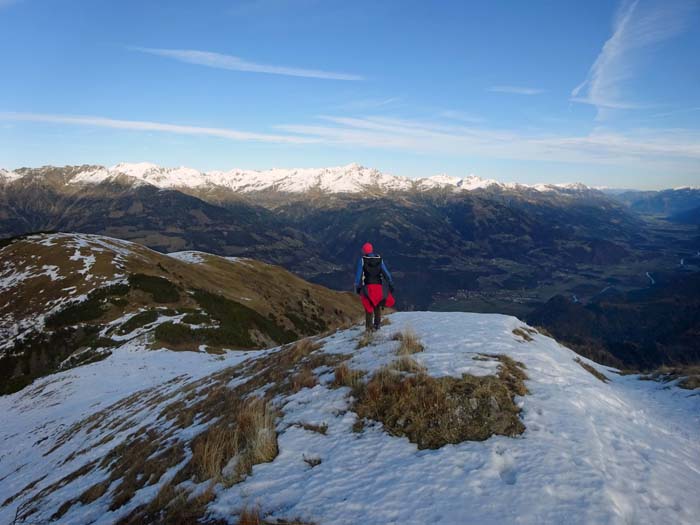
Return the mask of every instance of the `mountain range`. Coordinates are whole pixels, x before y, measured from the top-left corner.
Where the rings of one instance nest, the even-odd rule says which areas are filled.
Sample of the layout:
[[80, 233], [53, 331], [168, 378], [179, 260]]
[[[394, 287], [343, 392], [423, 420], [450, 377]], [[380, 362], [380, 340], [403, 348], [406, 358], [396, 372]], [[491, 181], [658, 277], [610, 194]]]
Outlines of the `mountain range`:
[[[459, 310], [507, 313], [527, 319], [558, 294], [579, 306], [598, 301], [600, 293], [613, 287], [622, 294], [651, 286], [649, 276], [670, 272], [682, 274], [700, 270], [700, 233], [694, 225], [666, 221], [663, 215], [642, 213], [633, 202], [581, 185], [530, 186], [470, 178], [433, 177], [415, 180], [396, 177], [356, 165], [324, 169], [214, 172], [205, 173], [185, 168], [163, 168], [148, 164], [120, 164], [113, 167], [89, 166], [22, 168], [0, 175], [0, 238], [40, 231], [58, 231], [105, 235], [142, 244], [163, 253], [197, 250], [227, 257], [246, 257], [279, 265], [315, 283], [339, 290], [352, 290], [353, 270], [361, 244], [370, 240], [384, 256], [396, 280], [398, 305], [401, 309]], [[623, 352], [622, 362], [602, 346], [589, 355], [607, 355], [609, 364], [646, 367], [652, 361], [629, 359], [633, 352]], [[667, 191], [662, 199], [692, 205], [696, 190]], [[680, 349], [655, 354], [654, 364], [664, 363], [663, 356], [679, 354]], [[668, 288], [670, 301], [683, 286]], [[545, 313], [537, 319], [550, 320], [555, 331], [554, 317]], [[556, 325], [566, 326], [566, 320], [556, 317]]]
[[[168, 168], [149, 163], [120, 163], [112, 167], [94, 166], [83, 166], [72, 170], [64, 180], [64, 184], [77, 185], [96, 184], [127, 179], [133, 184], [149, 184], [159, 188], [192, 189], [224, 189], [234, 192], [250, 193], [264, 191], [273, 191], [293, 193], [302, 193], [314, 190], [326, 193], [358, 193], [371, 191], [380, 192], [444, 189], [457, 192], [495, 187], [506, 189], [533, 189], [537, 191], [578, 191], [591, 189], [581, 184], [540, 184], [531, 186], [517, 183], [503, 183], [490, 179], [483, 179], [473, 175], [463, 178], [441, 175], [415, 179], [387, 174], [355, 163], [344, 166], [323, 168], [252, 170], [209, 171], [203, 172], [187, 167]], [[37, 173], [23, 168], [15, 171], [0, 169], [0, 180], [13, 181]]]
[[[0, 441], [0, 520], [4, 523], [277, 525], [462, 523], [466, 514], [477, 523], [695, 523], [698, 512], [700, 400], [698, 366], [641, 375], [598, 363], [651, 367], [672, 360], [686, 364], [698, 361], [700, 261], [694, 227], [645, 217], [594, 190], [486, 187], [467, 191], [444, 189], [348, 193], [259, 191], [249, 193], [153, 186], [122, 173], [99, 181], [72, 183], [86, 171], [81, 167], [6, 172], [0, 196], [0, 225], [5, 233], [36, 229], [73, 229], [89, 233], [29, 233], [0, 239]], [[252, 258], [277, 259], [320, 282], [349, 280], [359, 243], [369, 239], [381, 246], [394, 273], [398, 296], [459, 309], [514, 309], [531, 314], [530, 324], [503, 313], [389, 312], [378, 332], [363, 332], [358, 297], [308, 282], [283, 268]], [[217, 254], [196, 250], [195, 246], [212, 246]]]

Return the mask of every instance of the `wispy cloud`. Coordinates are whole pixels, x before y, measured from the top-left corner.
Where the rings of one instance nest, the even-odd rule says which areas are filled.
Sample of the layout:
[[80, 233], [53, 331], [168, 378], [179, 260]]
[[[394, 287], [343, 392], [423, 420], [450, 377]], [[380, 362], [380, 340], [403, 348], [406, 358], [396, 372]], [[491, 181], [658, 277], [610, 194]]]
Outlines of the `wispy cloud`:
[[218, 128], [173, 124], [148, 121], [124, 120], [93, 116], [78, 116], [47, 114], [6, 112], [0, 114], [0, 120], [63, 124], [137, 131], [151, 131], [190, 135], [198, 135], [216, 137], [239, 141], [267, 142], [280, 143], [304, 143], [317, 142], [317, 140], [310, 137], [302, 137], [290, 135], [268, 134], [249, 132], [225, 128]]
[[600, 117], [602, 109], [632, 109], [640, 107], [639, 103], [631, 102], [627, 93], [623, 93], [624, 83], [632, 78], [637, 70], [639, 51], [675, 36], [685, 29], [690, 15], [694, 7], [691, 1], [685, 0], [624, 0], [617, 11], [614, 21], [612, 35], [605, 43], [583, 82], [572, 90], [571, 97], [573, 101], [590, 104], [598, 108]]
[[505, 85], [499, 85], [493, 86], [488, 89], [489, 92], [516, 94], [521, 95], [535, 95], [539, 94], [544, 93], [545, 90], [537, 88], [519, 86]]
[[390, 97], [386, 98], [370, 98], [353, 100], [333, 106], [337, 110], [356, 111], [363, 111], [383, 109], [390, 107], [394, 109], [401, 102], [401, 98], [397, 97]]
[[275, 65], [264, 64], [248, 61], [236, 56], [229, 55], [206, 51], [192, 50], [130, 47], [131, 50], [169, 58], [187, 63], [228, 70], [288, 76], [332, 80], [355, 81], [365, 80], [362, 76], [353, 74]]
[[320, 123], [312, 124], [277, 126], [280, 130], [316, 139], [320, 142], [358, 147], [405, 150], [414, 152], [486, 157], [492, 158], [594, 164], [621, 165], [632, 167], [648, 166], [656, 162], [674, 162], [688, 166], [697, 164], [700, 159], [700, 133], [686, 130], [640, 130], [625, 134], [598, 128], [589, 134], [577, 136], [527, 133], [514, 130], [496, 130], [480, 127], [455, 125], [424, 121], [371, 116], [361, 118], [351, 117], [323, 116]]
[[677, 170], [695, 174], [700, 160], [700, 133], [696, 130], [674, 129], [638, 129], [623, 133], [599, 127], [589, 134], [577, 135], [536, 133], [531, 131], [494, 129], [479, 126], [380, 116], [320, 116], [310, 123], [276, 125], [277, 133], [260, 133], [224, 128], [217, 128], [135, 120], [124, 120], [101, 117], [27, 113], [0, 113], [0, 121], [21, 121], [140, 131], [148, 131], [223, 138], [234, 141], [262, 142], [266, 143], [350, 147], [428, 154], [450, 155], [468, 158], [478, 157], [485, 158], [618, 166], [670, 171]]
[[678, 109], [665, 112], [655, 113], [657, 114], [650, 115], [650, 118], [663, 118], [674, 115], [694, 113], [695, 112], [700, 111], [700, 107], [691, 107], [693, 108]]

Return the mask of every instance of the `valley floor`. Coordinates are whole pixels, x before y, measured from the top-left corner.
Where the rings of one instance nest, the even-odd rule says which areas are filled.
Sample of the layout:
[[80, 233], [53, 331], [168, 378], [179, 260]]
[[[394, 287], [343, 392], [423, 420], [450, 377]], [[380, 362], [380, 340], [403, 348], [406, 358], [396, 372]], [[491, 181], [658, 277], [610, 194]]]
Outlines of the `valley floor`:
[[[528, 395], [516, 398], [526, 430], [518, 437], [494, 436], [483, 442], [465, 442], [421, 451], [406, 438], [390, 436], [379, 423], [369, 423], [361, 433], [352, 431], [358, 417], [350, 409], [349, 388], [330, 388], [333, 370], [318, 368], [319, 385], [276, 400], [284, 415], [277, 422], [279, 454], [272, 462], [256, 465], [250, 477], [228, 488], [218, 485], [207, 516], [235, 523], [242, 508], [260, 508], [271, 523], [280, 518], [323, 524], [606, 523], [695, 523], [700, 512], [700, 392], [620, 374], [581, 358], [610, 380], [602, 382], [579, 364], [575, 353], [542, 335], [518, 336], [517, 329], [527, 326], [514, 317], [492, 314], [398, 312], [367, 347], [355, 349], [362, 331], [356, 327], [322, 339], [324, 353], [351, 354], [350, 368], [371, 372], [394, 359], [398, 343], [389, 336], [406, 328], [415, 332], [426, 349], [412, 356], [432, 377], [495, 374], [499, 362], [483, 359], [483, 355], [504, 354], [526, 365]], [[100, 443], [100, 432], [76, 431], [63, 443], [57, 442], [70, 426], [136, 392], [157, 386], [161, 394], [176, 392], [175, 387], [233, 365], [261, 352], [229, 352], [222, 357], [188, 352], [150, 351], [134, 340], [115, 350], [109, 359], [41, 379], [23, 391], [0, 398], [3, 420], [0, 430], [0, 522], [12, 522], [19, 505], [29, 501], [41, 503], [28, 522], [46, 522], [57, 508], [109, 474], [96, 469], [44, 494], [40, 491], [88, 462], [100, 458], [131, 433], [160, 424], [153, 406], [129, 415], [136, 424], [108, 443]], [[138, 491], [123, 507], [109, 511], [109, 493], [86, 504], [76, 504], [60, 519], [61, 524], [115, 523], [138, 505], [150, 500], [172, 472], [168, 471], [161, 480]], [[324, 434], [300, 426], [328, 426]], [[182, 432], [200, 432], [196, 424]]]

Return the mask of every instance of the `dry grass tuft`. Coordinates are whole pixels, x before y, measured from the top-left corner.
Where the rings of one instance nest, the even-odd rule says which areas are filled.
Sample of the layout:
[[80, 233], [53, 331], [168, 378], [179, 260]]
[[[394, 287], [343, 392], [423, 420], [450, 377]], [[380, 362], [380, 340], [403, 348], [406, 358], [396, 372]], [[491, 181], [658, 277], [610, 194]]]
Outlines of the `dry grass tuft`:
[[318, 380], [311, 368], [307, 367], [302, 367], [302, 369], [292, 377], [292, 391], [296, 393], [305, 388], [312, 388], [318, 384]]
[[406, 373], [418, 373], [426, 371], [425, 367], [416, 362], [414, 359], [407, 355], [403, 355], [391, 363], [389, 367], [393, 370]]
[[404, 356], [422, 352], [424, 348], [417, 335], [411, 330], [409, 329], [402, 332], [397, 332], [392, 336], [392, 340], [399, 341], [401, 342], [396, 352], [397, 355]]
[[583, 368], [595, 377], [601, 381], [605, 383], [609, 382], [609, 378], [600, 372], [595, 368], [589, 364], [582, 361], [580, 358], [576, 357], [574, 360]]
[[356, 345], [356, 349], [360, 349], [366, 347], [371, 344], [374, 340], [374, 331], [365, 331], [361, 336]]
[[228, 486], [240, 481], [250, 474], [254, 465], [272, 461], [278, 453], [277, 438], [275, 426], [275, 411], [261, 398], [251, 398], [242, 403], [234, 402], [230, 409], [235, 414], [233, 423], [224, 419], [211, 426], [198, 437], [194, 444], [191, 465], [199, 480], [210, 480], [223, 483]]
[[312, 522], [304, 521], [300, 519], [275, 519], [273, 522], [266, 519], [259, 505], [256, 506], [243, 508], [238, 514], [238, 520], [236, 521], [236, 525], [314, 525]]
[[208, 504], [216, 498], [212, 486], [208, 487], [205, 491], [193, 497], [183, 488], [176, 487], [171, 483], [166, 483], [159, 491], [155, 498], [147, 505], [138, 507], [119, 521], [117, 525], [141, 525], [145, 523], [152, 523], [193, 525], [199, 523], [206, 523], [210, 525], [225, 525], [226, 521], [208, 519], [203, 522], [202, 518], [206, 515]]
[[512, 332], [515, 336], [520, 338], [526, 342], [530, 342], [534, 340], [532, 335], [537, 332], [525, 326], [517, 328], [515, 328]]
[[264, 520], [259, 506], [254, 506], [256, 507], [250, 508], [246, 507], [239, 512], [238, 518], [237, 525], [264, 525]]
[[365, 425], [365, 420], [361, 418], [359, 418], [353, 423], [352, 428], [352, 432], [355, 433], [360, 433], [364, 431]]
[[79, 498], [80, 503], [84, 505], [90, 504], [98, 499], [104, 495], [108, 489], [110, 484], [108, 480], [104, 480], [106, 481], [99, 482], [93, 485], [84, 492]]
[[307, 423], [299, 423], [297, 426], [306, 430], [324, 435], [327, 435], [328, 425], [325, 423], [318, 425]]
[[685, 365], [673, 366], [663, 365], [650, 374], [640, 376], [640, 380], [657, 380], [666, 382], [678, 379], [680, 380], [677, 384], [678, 387], [691, 390], [700, 388], [700, 365]]
[[352, 369], [345, 362], [335, 367], [334, 373], [335, 377], [332, 386], [335, 387], [349, 387], [356, 390], [362, 383], [362, 379], [364, 372]]
[[535, 328], [535, 332], [547, 337], [557, 340], [545, 327], [541, 326], [536, 326]]
[[[184, 482], [208, 482], [211, 491], [216, 483], [233, 484], [245, 478], [256, 464], [273, 460], [277, 456], [276, 412], [270, 403], [277, 395], [288, 395], [302, 384], [309, 384], [307, 370], [325, 367], [332, 369], [350, 356], [318, 352], [320, 345], [311, 339], [306, 339], [186, 384], [180, 376], [159, 387], [138, 392], [73, 425], [60, 436], [50, 454], [80, 432], [86, 435], [85, 451], [97, 442], [89, 436], [98, 431], [110, 437], [106, 443], [124, 431], [127, 437], [102, 458], [84, 465], [32, 497], [37, 506], [50, 495], [75, 480], [92, 472], [104, 471], [108, 476], [104, 482], [88, 487], [80, 496], [62, 504], [54, 517], [57, 521], [75, 505], [105, 497], [111, 510], [121, 509], [141, 489], [162, 483], [163, 475], [171, 468], [179, 469], [173, 478], [158, 491], [151, 501], [132, 510], [121, 522], [130, 525], [145, 523], [196, 523], [205, 520], [208, 497], [191, 496], [191, 485], [180, 485]], [[162, 431], [137, 426], [144, 410], [155, 412]], [[207, 428], [196, 435], [177, 431], [199, 425]], [[263, 398], [249, 397], [264, 391]], [[234, 379], [240, 379], [233, 388], [229, 386]], [[318, 426], [318, 431], [326, 431], [328, 427]]]
[[421, 371], [408, 375], [400, 374], [390, 367], [385, 367], [376, 372], [366, 384], [360, 383], [354, 389], [355, 403], [353, 409], [358, 415], [359, 420], [366, 418], [381, 422], [389, 433], [398, 436], [405, 436], [420, 448], [438, 448], [450, 443], [459, 443], [466, 440], [484, 440], [494, 434], [513, 436], [524, 432], [524, 426], [519, 418], [519, 409], [514, 402], [514, 396], [528, 393], [523, 381], [526, 376], [517, 362], [500, 355], [501, 365], [498, 376], [480, 377], [465, 375], [460, 378], [446, 377], [434, 378]]
[[680, 381], [678, 384], [679, 387], [690, 390], [700, 388], [700, 374], [697, 375], [689, 376]]
[[509, 391], [521, 397], [530, 393], [524, 382], [528, 378], [525, 372], [526, 367], [524, 363], [514, 360], [508, 356], [500, 354], [490, 356], [499, 360], [500, 364], [498, 376], [499, 380], [503, 381], [509, 390]]

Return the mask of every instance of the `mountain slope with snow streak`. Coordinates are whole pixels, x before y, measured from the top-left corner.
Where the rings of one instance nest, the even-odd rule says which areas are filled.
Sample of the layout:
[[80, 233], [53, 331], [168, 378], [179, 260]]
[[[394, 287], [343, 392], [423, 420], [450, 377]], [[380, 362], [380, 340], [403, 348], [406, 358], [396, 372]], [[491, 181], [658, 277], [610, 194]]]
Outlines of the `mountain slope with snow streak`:
[[442, 175], [420, 178], [411, 178], [392, 175], [354, 163], [343, 166], [322, 168], [275, 168], [267, 170], [249, 170], [235, 169], [227, 171], [213, 171], [203, 172], [187, 167], [169, 168], [146, 162], [134, 163], [120, 163], [111, 167], [85, 166], [70, 176], [67, 184], [78, 185], [96, 184], [125, 177], [134, 185], [147, 184], [162, 188], [187, 189], [223, 189], [234, 192], [247, 193], [269, 191], [288, 193], [303, 193], [311, 191], [319, 191], [325, 193], [352, 193], [375, 192], [449, 190], [456, 192], [484, 189], [519, 190], [532, 190], [540, 192], [581, 192], [594, 191], [581, 184], [547, 184], [529, 185], [514, 183], [502, 183], [492, 179], [485, 179], [472, 175], [462, 178]]
[[29, 235], [5, 241], [0, 248], [0, 395], [19, 390], [37, 378], [103, 355], [126, 340], [143, 335], [168, 342], [173, 349], [218, 352], [217, 348], [264, 348], [321, 332], [358, 318], [361, 314], [361, 307], [353, 294], [333, 291], [310, 283], [279, 267], [250, 259], [220, 257], [202, 252], [159, 253], [136, 243], [93, 234], [54, 233]]
[[[222, 356], [147, 350], [142, 342], [131, 340], [103, 361], [41, 379], [29, 390], [0, 398], [4, 418], [0, 433], [4, 445], [0, 458], [0, 491], [7, 499], [0, 503], [0, 520], [11, 522], [17, 511], [29, 521], [43, 522], [60, 515], [61, 524], [117, 523], [155, 501], [167, 501], [167, 494], [189, 494], [188, 507], [200, 506], [201, 515], [215, 523], [236, 523], [241, 509], [259, 509], [268, 524], [283, 519], [315, 524], [532, 523], [694, 523], [700, 510], [700, 396], [674, 386], [617, 374], [614, 370], [581, 360], [609, 378], [605, 383], [578, 364], [576, 354], [507, 315], [415, 312], [390, 315], [391, 322], [366, 346], [357, 349], [361, 328], [353, 328], [316, 340], [321, 347], [311, 352], [314, 380], [292, 390], [279, 389], [285, 376], [273, 373], [289, 364], [290, 347], [247, 353], [228, 352]], [[493, 355], [505, 355], [526, 365], [528, 395], [515, 397], [525, 431], [517, 437], [493, 436], [484, 441], [467, 441], [422, 450], [405, 437], [392, 436], [380, 422], [368, 420], [360, 431], [349, 387], [334, 388], [333, 363], [345, 362], [350, 369], [363, 372], [365, 382], [383, 366], [397, 359], [394, 332], [413, 330], [425, 348], [411, 357], [432, 377], [491, 376], [500, 366]], [[224, 391], [248, 386], [250, 395], [267, 395], [276, 410], [277, 453], [271, 461], [256, 464], [239, 482], [206, 481], [185, 467], [199, 451], [197, 437], [228, 415], [220, 409], [207, 421], [207, 405]], [[162, 457], [154, 450], [146, 464], [151, 475], [119, 470], [119, 456], [145, 436], [180, 452], [166, 465], [148, 462]], [[128, 478], [135, 487], [124, 497], [123, 483]], [[238, 460], [223, 461], [230, 472]], [[184, 418], [194, 405], [203, 410]]]

